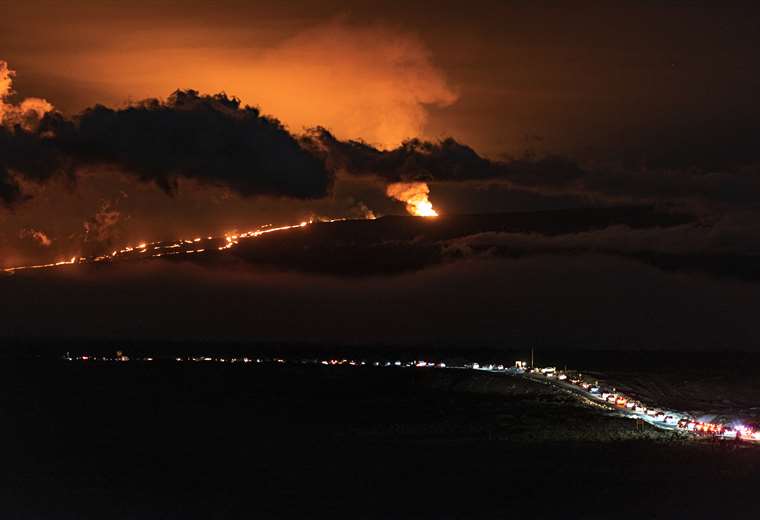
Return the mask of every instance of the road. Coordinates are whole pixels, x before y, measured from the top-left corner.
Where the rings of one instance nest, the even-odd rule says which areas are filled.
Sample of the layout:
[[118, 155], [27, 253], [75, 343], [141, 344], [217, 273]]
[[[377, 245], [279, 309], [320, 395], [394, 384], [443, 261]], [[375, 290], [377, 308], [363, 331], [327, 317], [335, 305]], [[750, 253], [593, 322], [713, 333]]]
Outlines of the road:
[[665, 415], [674, 417], [674, 424], [667, 424], [663, 421], [659, 421], [645, 413], [641, 413], [614, 405], [611, 405], [601, 398], [601, 394], [593, 394], [572, 384], [561, 381], [555, 378], [549, 378], [543, 375], [520, 372], [513, 368], [502, 370], [497, 370], [482, 368], [476, 370], [515, 377], [519, 377], [536, 383], [548, 385], [560, 390], [568, 392], [586, 399], [595, 404], [606, 409], [609, 413], [632, 419], [638, 419], [644, 421], [658, 429], [683, 432], [684, 430], [678, 429], [676, 425], [678, 421], [689, 416], [681, 412], [659, 408]]

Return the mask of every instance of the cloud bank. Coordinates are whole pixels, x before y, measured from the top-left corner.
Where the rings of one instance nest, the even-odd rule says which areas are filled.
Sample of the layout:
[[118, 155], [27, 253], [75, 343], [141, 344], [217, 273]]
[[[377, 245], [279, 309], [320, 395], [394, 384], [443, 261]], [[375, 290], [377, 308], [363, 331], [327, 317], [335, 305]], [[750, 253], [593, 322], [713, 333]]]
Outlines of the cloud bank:
[[760, 332], [755, 322], [760, 296], [755, 286], [727, 280], [671, 276], [655, 268], [622, 258], [593, 255], [587, 256], [508, 259], [472, 259], [393, 277], [350, 279], [257, 270], [248, 265], [225, 265], [224, 270], [186, 263], [158, 262], [117, 265], [94, 274], [82, 265], [55, 272], [22, 274], [0, 279], [0, 290], [17, 296], [0, 302], [5, 335], [19, 337], [79, 337], [132, 339], [167, 338], [321, 341], [346, 344], [381, 343], [392, 344], [419, 343], [464, 346], [490, 345], [498, 348], [553, 347], [757, 349]]
[[315, 128], [309, 137], [314, 147], [321, 150], [332, 169], [354, 175], [375, 176], [388, 182], [410, 182], [417, 181], [501, 183], [512, 189], [552, 196], [572, 195], [603, 203], [648, 203], [677, 205], [703, 210], [731, 210], [757, 207], [760, 196], [760, 166], [752, 163], [738, 166], [728, 159], [723, 167], [701, 168], [697, 165], [675, 169], [651, 169], [604, 165], [586, 166], [562, 156], [526, 157], [498, 160], [492, 160], [481, 156], [470, 147], [451, 138], [433, 142], [413, 138], [390, 150], [382, 150], [361, 141], [352, 140], [346, 141], [339, 140], [327, 129]]
[[[648, 168], [582, 164], [564, 156], [526, 156], [496, 160], [481, 156], [474, 149], [449, 137], [435, 142], [413, 138], [390, 150], [358, 140], [342, 140], [325, 127], [316, 127], [301, 135], [292, 133], [277, 120], [225, 94], [204, 95], [194, 90], [177, 90], [165, 100], [150, 98], [119, 109], [96, 105], [68, 119], [44, 100], [28, 99], [18, 104], [9, 103], [13, 73], [0, 61], [0, 201], [8, 207], [25, 199], [17, 177], [43, 183], [57, 174], [75, 180], [78, 170], [112, 168], [157, 185], [168, 194], [175, 193], [180, 178], [227, 188], [243, 196], [265, 195], [307, 200], [327, 197], [337, 174], [374, 178], [387, 185], [402, 182], [486, 183], [505, 185], [509, 190], [551, 197], [573, 196], [593, 204], [651, 204], [674, 205], [710, 213], [756, 208], [760, 195], [760, 166], [750, 162], [736, 163], [733, 157], [708, 167]], [[422, 48], [402, 39], [395, 46], [367, 49], [368, 55], [386, 57], [388, 67], [399, 67], [405, 71], [421, 67], [420, 84], [433, 84], [431, 98], [413, 93], [426, 89], [388, 85], [388, 90], [401, 92], [415, 106], [454, 100], [426, 62]], [[286, 42], [272, 55], [286, 63], [332, 45], [341, 46], [349, 36], [338, 24], [332, 32], [317, 31]], [[362, 117], [372, 128], [383, 126], [364, 111]], [[366, 100], [379, 116], [388, 112], [382, 103], [376, 106]], [[370, 31], [363, 35], [369, 45], [379, 35]], [[358, 61], [366, 66], [367, 58], [359, 51]], [[368, 84], [375, 85], [376, 80], [369, 76]]]
[[[322, 160], [303, 148], [278, 120], [261, 114], [258, 109], [241, 105], [239, 101], [224, 94], [202, 95], [192, 90], [177, 90], [166, 100], [148, 99], [121, 109], [97, 105], [71, 118], [40, 108], [40, 100], [25, 101], [18, 105], [0, 104], [3, 115], [0, 126], [0, 202], [10, 206], [25, 199], [16, 176], [29, 181], [44, 182], [58, 175], [75, 179], [77, 172], [85, 169], [114, 168], [145, 182], [153, 182], [169, 194], [176, 191], [179, 178], [191, 179], [201, 183], [224, 186], [244, 196], [268, 195], [306, 199], [322, 198], [328, 195], [333, 179]], [[10, 74], [3, 62], [0, 77], [0, 88], [10, 91]]]

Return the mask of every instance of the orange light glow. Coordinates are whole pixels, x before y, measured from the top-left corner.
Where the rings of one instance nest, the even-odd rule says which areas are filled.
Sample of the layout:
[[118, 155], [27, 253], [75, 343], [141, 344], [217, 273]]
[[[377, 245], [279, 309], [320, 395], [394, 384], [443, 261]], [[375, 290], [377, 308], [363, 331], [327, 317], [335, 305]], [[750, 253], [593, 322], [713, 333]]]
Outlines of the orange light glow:
[[22, 266], [7, 268], [3, 269], [3, 272], [12, 273], [18, 271], [25, 270], [42, 269], [74, 264], [79, 260], [80, 262], [85, 260], [75, 256], [70, 259], [70, 260], [51, 263], [34, 265]]
[[[142, 257], [158, 258], [171, 255], [205, 253], [209, 251], [222, 251], [230, 249], [238, 245], [241, 240], [255, 238], [265, 234], [307, 227], [315, 222], [334, 222], [348, 220], [344, 218], [313, 218], [296, 224], [277, 227], [267, 224], [243, 233], [233, 232], [227, 233], [222, 237], [209, 236], [205, 239], [198, 237], [191, 240], [182, 240], [166, 242], [142, 242], [134, 247], [128, 245], [121, 249], [112, 251], [109, 255], [103, 255], [88, 257], [73, 256], [70, 260], [44, 264], [10, 267], [4, 269], [0, 268], [0, 272], [11, 273], [23, 270], [51, 268], [78, 263], [116, 262], [135, 258], [138, 254]], [[200, 244], [205, 241], [212, 242], [209, 244]]]
[[412, 215], [426, 217], [434, 217], [438, 216], [438, 212], [434, 209], [432, 203], [428, 200], [429, 188], [427, 184], [423, 182], [413, 182], [407, 183], [401, 182], [391, 184], [387, 186], [386, 193], [388, 196], [406, 203], [406, 210]]

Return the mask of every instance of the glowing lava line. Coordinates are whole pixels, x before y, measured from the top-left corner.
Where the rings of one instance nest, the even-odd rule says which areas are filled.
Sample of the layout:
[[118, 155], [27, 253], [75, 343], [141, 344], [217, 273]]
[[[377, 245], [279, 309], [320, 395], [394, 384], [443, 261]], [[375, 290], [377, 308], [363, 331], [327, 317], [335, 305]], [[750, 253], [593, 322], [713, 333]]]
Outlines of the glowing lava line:
[[228, 233], [221, 237], [209, 236], [205, 238], [198, 237], [170, 242], [141, 242], [135, 247], [128, 245], [119, 250], [114, 250], [111, 254], [95, 256], [90, 258], [74, 256], [70, 260], [44, 264], [20, 266], [5, 268], [0, 271], [11, 274], [18, 271], [54, 268], [66, 265], [111, 262], [120, 260], [124, 258], [157, 258], [179, 254], [196, 254], [214, 250], [222, 251], [230, 249], [239, 244], [240, 240], [254, 238], [270, 233], [290, 230], [305, 227], [315, 222], [324, 222], [328, 223], [349, 220], [348, 218], [334, 218], [303, 221], [297, 224], [277, 227], [267, 224], [251, 231], [237, 234]]
[[70, 265], [74, 264], [78, 262], [83, 263], [88, 260], [76, 256], [67, 261], [62, 261], [54, 263], [33, 265], [12, 267], [3, 269], [3, 272], [11, 273], [22, 270], [28, 270], [50, 268], [66, 265]]

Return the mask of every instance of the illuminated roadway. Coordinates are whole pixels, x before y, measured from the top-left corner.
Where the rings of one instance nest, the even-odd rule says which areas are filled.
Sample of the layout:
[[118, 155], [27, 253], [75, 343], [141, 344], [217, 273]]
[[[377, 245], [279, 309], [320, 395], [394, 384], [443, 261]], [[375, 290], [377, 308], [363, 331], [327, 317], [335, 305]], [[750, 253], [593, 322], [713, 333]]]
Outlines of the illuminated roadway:
[[498, 374], [502, 374], [513, 377], [519, 377], [536, 383], [548, 385], [584, 398], [591, 402], [604, 408], [612, 414], [627, 418], [642, 420], [659, 429], [670, 431], [684, 431], [677, 428], [678, 421], [686, 417], [683, 413], [659, 408], [666, 416], [672, 416], [674, 419], [674, 424], [667, 424], [663, 421], [659, 421], [643, 412], [637, 412], [615, 405], [609, 403], [602, 399], [600, 395], [596, 395], [574, 385], [559, 380], [536, 374], [522, 373], [513, 368], [509, 368], [505, 370], [493, 370], [479, 368], [478, 370]]

